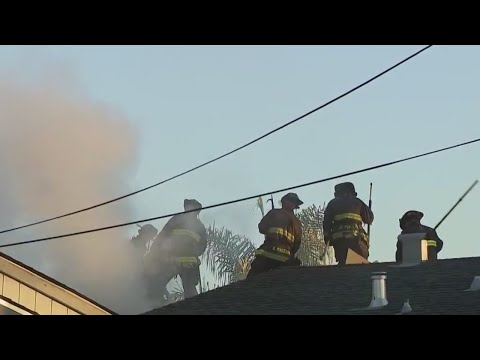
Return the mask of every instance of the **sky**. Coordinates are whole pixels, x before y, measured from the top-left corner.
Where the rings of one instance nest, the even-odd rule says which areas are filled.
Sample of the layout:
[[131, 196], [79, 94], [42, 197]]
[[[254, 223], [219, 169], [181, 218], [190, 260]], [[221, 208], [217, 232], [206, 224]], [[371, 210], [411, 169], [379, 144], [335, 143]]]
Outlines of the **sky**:
[[[99, 199], [77, 197], [63, 203], [61, 208], [49, 208], [1, 223], [4, 227], [16, 226], [79, 209], [161, 181], [231, 150], [324, 103], [382, 71], [425, 46], [257, 46], [0, 46], [0, 72], [15, 82], [36, 82], [46, 87], [68, 84], [72, 95], [81, 94], [93, 104], [111, 109], [111, 122], [129, 122], [128, 132], [111, 133], [129, 144], [132, 158], [119, 151], [126, 164], [117, 185], [115, 178], [109, 178], [112, 191], [94, 195]], [[114, 209], [128, 203], [129, 211], [117, 213], [114, 223], [137, 220], [182, 211], [184, 198], [196, 198], [205, 206], [320, 179], [437, 149], [480, 137], [479, 108], [480, 46], [435, 46], [410, 61], [352, 94], [243, 150], [175, 180], [107, 206]], [[398, 220], [409, 209], [421, 210], [425, 215], [422, 223], [433, 227], [479, 176], [480, 143], [465, 147], [349, 177], [294, 190], [307, 205], [327, 203], [332, 197], [335, 183], [353, 181], [359, 197], [368, 203], [369, 183], [373, 183], [372, 201], [375, 220], [371, 229], [370, 261], [393, 261], [399, 231]], [[480, 256], [476, 225], [480, 190], [477, 186], [439, 228], [438, 233], [445, 243], [439, 258]], [[263, 240], [256, 227], [262, 215], [254, 209], [255, 200], [201, 212], [200, 219], [207, 225], [213, 222], [249, 237], [259, 246]], [[58, 234], [45, 224], [37, 227], [0, 235], [0, 243]], [[93, 226], [86, 220], [66, 231], [86, 230]], [[77, 129], [76, 135], [90, 140], [93, 133]], [[16, 162], [15, 146], [11, 143], [11, 156], [2, 160]], [[79, 237], [54, 240], [72, 244]], [[131, 237], [138, 228], [132, 226], [124, 229]], [[151, 223], [160, 229], [166, 220], [158, 220]], [[9, 197], [15, 198], [15, 191], [7, 191]], [[77, 184], [71, 183], [71, 191], [75, 193]], [[61, 171], [72, 171], [67, 165]]]

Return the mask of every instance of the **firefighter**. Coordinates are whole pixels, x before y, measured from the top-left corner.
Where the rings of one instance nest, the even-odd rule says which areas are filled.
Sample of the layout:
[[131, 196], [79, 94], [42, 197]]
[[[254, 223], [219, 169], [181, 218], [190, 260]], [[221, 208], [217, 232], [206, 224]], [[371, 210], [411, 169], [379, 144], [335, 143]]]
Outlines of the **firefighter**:
[[[405, 213], [399, 221], [399, 224], [402, 231], [401, 234], [422, 233], [426, 233], [425, 238], [427, 242], [428, 261], [433, 261], [437, 260], [437, 254], [442, 250], [443, 246], [443, 242], [437, 234], [436, 230], [430, 227], [421, 224], [421, 220], [424, 215], [421, 211], [411, 210]], [[397, 240], [397, 248], [395, 256], [397, 262], [402, 262], [402, 249], [401, 242]]]
[[303, 203], [295, 193], [289, 193], [281, 198], [282, 209], [271, 209], [262, 219], [258, 225], [259, 232], [265, 235], [265, 242], [257, 249], [255, 258], [251, 265], [251, 268], [247, 277], [273, 269], [285, 265], [299, 265], [300, 261], [294, 257], [301, 245], [302, 231], [302, 226], [300, 220], [294, 215], [294, 209], [298, 209]]
[[158, 231], [154, 226], [150, 224], [147, 224], [143, 226], [137, 225], [139, 228], [137, 236], [132, 237], [131, 241], [136, 248], [140, 248], [142, 252], [143, 251], [142, 255], [143, 255], [148, 247], [148, 245], [157, 235]]
[[200, 213], [202, 206], [197, 200], [191, 199], [185, 199], [183, 205], [186, 213], [173, 216], [165, 225], [155, 239], [152, 259], [158, 262], [158, 267], [163, 268], [163, 274], [159, 274], [162, 278], [160, 282], [166, 285], [174, 276], [179, 275], [182, 281], [185, 298], [189, 298], [198, 294], [196, 287], [200, 281], [200, 261], [199, 257], [203, 254], [207, 246], [207, 232], [203, 224], [198, 217]]
[[328, 203], [324, 213], [323, 229], [326, 245], [334, 247], [335, 255], [338, 265], [345, 265], [349, 248], [368, 260], [370, 246], [368, 236], [363, 226], [363, 223], [371, 225], [374, 219], [374, 215], [370, 208], [360, 199], [357, 196], [353, 183], [348, 182], [335, 185], [335, 198]]

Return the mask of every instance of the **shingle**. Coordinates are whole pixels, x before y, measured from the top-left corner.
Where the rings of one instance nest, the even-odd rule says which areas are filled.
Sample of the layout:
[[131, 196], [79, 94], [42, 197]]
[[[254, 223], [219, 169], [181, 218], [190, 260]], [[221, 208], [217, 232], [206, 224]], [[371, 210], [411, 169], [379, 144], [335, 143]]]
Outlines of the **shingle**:
[[[360, 265], [313, 267], [288, 267], [275, 270], [204, 293], [192, 298], [144, 313], [150, 315], [201, 314], [297, 314], [301, 315], [316, 314], [347, 314], [351, 315], [366, 314], [396, 314], [400, 312], [405, 299], [409, 298], [413, 310], [412, 314], [480, 314], [480, 292], [465, 292], [474, 277], [480, 275], [480, 258], [447, 259], [405, 268], [394, 267], [395, 263], [380, 263]], [[382, 271], [387, 272], [386, 286], [388, 305], [379, 310], [357, 310], [368, 307], [371, 299], [371, 272]]]

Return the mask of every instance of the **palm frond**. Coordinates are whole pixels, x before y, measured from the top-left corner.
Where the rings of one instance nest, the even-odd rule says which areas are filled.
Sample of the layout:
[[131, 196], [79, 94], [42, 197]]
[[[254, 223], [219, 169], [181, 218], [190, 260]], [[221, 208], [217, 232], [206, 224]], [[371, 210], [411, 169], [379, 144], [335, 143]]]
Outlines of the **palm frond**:
[[326, 245], [324, 241], [323, 224], [325, 205], [321, 206], [317, 206], [314, 204], [299, 211], [296, 215], [302, 223], [302, 244], [296, 256], [301, 260], [304, 266], [310, 266], [327, 265], [332, 262], [332, 248], [330, 247], [326, 250]]
[[247, 237], [238, 235], [227, 229], [223, 228], [219, 229], [214, 226], [210, 226], [207, 230], [207, 248], [202, 258], [205, 263], [207, 268], [212, 274], [218, 284], [222, 286], [235, 281], [245, 275], [246, 270], [248, 274], [249, 266], [244, 263], [251, 262], [254, 256], [255, 248], [254, 244]]
[[261, 212], [263, 218], [265, 216], [264, 205], [263, 198], [261, 196], [257, 198], [256, 208], [257, 207]]

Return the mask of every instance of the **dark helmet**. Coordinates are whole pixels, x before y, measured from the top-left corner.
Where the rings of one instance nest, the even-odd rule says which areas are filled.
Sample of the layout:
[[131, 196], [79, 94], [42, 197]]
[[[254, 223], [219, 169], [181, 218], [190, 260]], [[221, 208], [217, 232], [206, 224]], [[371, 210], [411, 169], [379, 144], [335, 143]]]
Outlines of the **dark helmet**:
[[194, 199], [185, 199], [184, 202], [184, 208], [186, 211], [187, 207], [194, 207], [192, 208], [197, 209], [200, 211], [201, 207], [202, 209], [202, 204], [196, 200]]
[[281, 200], [282, 204], [287, 201], [290, 202], [294, 204], [298, 207], [303, 204], [303, 201], [301, 201], [296, 193], [288, 193], [282, 197]]
[[399, 221], [400, 227], [403, 231], [404, 230], [404, 226], [408, 220], [413, 220], [417, 222], [420, 223], [420, 221], [423, 217], [424, 215], [422, 212], [414, 210], [410, 210], [405, 213]]
[[335, 196], [339, 196], [349, 194], [356, 196], [357, 196], [357, 194], [355, 190], [354, 184], [350, 182], [346, 182], [338, 184], [335, 187]]
[[139, 234], [142, 234], [156, 236], [158, 232], [158, 231], [153, 225], [149, 224], [147, 224], [143, 226], [137, 224], [137, 225], [140, 229], [139, 230]]

